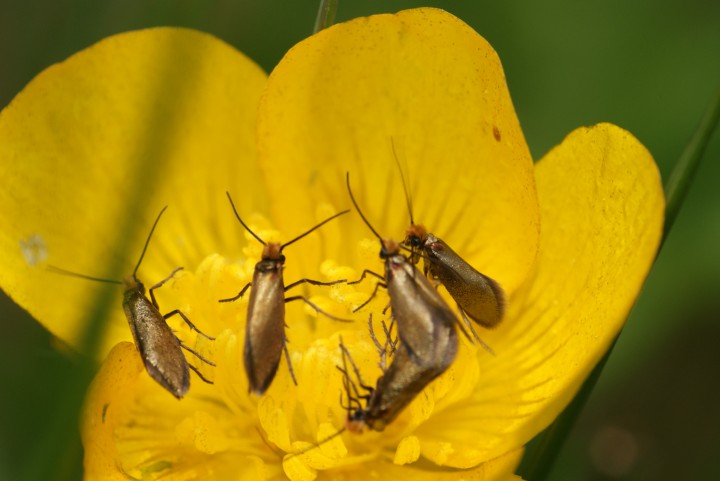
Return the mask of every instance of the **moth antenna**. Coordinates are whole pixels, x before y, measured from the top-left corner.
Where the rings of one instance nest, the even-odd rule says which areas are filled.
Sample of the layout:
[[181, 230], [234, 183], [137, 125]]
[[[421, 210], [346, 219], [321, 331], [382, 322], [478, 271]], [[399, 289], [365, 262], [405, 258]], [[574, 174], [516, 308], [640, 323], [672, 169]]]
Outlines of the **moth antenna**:
[[348, 370], [346, 356], [347, 351], [343, 343], [342, 336], [339, 336], [339, 346], [341, 350], [343, 368], [338, 368], [343, 374], [343, 387], [345, 388], [345, 392], [348, 399], [347, 412], [348, 418], [352, 415], [352, 404], [355, 399], [352, 396], [350, 387], [352, 382]]
[[347, 429], [345, 426], [336, 432], [318, 442], [314, 443], [307, 447], [299, 451], [293, 453], [289, 453], [285, 460], [288, 460], [303, 454], [311, 450], [319, 447], [337, 437], [344, 433]]
[[136, 274], [140, 266], [148, 247], [149, 243], [151, 239], [155, 229], [161, 217], [168, 206], [167, 205], [162, 208], [155, 221], [146, 240], [145, 244], [142, 251], [138, 261], [132, 274], [133, 279], [136, 279]]
[[348, 419], [352, 414], [355, 405], [357, 410], [362, 408], [361, 397], [356, 383], [351, 378], [350, 372], [348, 368], [348, 359], [349, 359], [359, 383], [362, 385], [362, 381], [359, 377], [359, 372], [357, 368], [354, 364], [347, 349], [342, 341], [342, 337], [341, 336], [339, 346], [341, 350], [343, 367], [338, 369], [343, 373], [343, 386], [345, 389], [348, 400], [348, 405], [347, 407]]
[[345, 214], [349, 213], [351, 211], [347, 208], [346, 210], [339, 212], [328, 218], [291, 240], [283, 244], [280, 248], [280, 253], [286, 247], [290, 245], [308, 235], [325, 224], [338, 217]]
[[353, 195], [350, 185], [349, 172], [346, 172], [346, 183], [349, 195], [354, 206], [358, 212], [364, 222], [369, 228], [372, 232], [379, 240], [382, 246], [383, 244], [383, 239], [378, 233], [372, 226], [362, 212], [357, 203]]
[[[359, 401], [352, 396], [350, 385], [354, 383], [350, 378], [346, 358], [347, 350], [344, 345], [342, 340], [342, 336], [340, 336], [339, 342], [342, 354], [343, 367], [336, 366], [343, 376], [343, 386], [346, 392], [348, 399], [348, 403], [346, 409], [348, 413], [348, 417], [352, 414], [353, 404], [357, 403], [359, 406]], [[344, 433], [347, 429], [347, 427], [343, 427], [331, 435], [299, 451], [290, 454], [284, 459], [287, 460], [305, 453], [311, 450], [319, 447]], [[342, 392], [341, 395], [341, 405], [343, 405], [342, 400]], [[357, 390], [356, 386], [353, 390]]]
[[406, 181], [400, 161], [396, 150], [395, 141], [394, 137], [391, 137], [391, 145], [394, 158], [399, 171], [404, 192], [407, 206], [409, 214], [410, 220], [411, 225], [414, 225], [414, 217], [411, 200], [408, 187]]
[[410, 253], [411, 255], [418, 256], [424, 260], [429, 262], [433, 262], [437, 263], [438, 262], [425, 254], [420, 250], [416, 251], [412, 248], [410, 248], [403, 244], [400, 244], [399, 247], [403, 250]]
[[52, 272], [64, 275], [80, 278], [93, 281], [115, 284], [124, 284], [120, 281], [111, 279], [100, 278], [87, 275], [67, 270], [51, 265], [47, 265], [46, 269]]
[[244, 221], [240, 217], [232, 199], [229, 192], [225, 191], [228, 198], [234, 213], [236, 217], [243, 227], [257, 240], [263, 245], [266, 245], [266, 242], [261, 239], [257, 234], [252, 231]]

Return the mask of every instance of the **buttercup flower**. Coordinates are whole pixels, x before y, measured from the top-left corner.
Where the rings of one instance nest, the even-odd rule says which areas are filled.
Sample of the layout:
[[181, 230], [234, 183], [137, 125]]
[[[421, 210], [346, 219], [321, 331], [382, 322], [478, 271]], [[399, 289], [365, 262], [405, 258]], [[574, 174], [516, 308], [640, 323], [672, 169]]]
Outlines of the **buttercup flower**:
[[[7, 221], [0, 235], [4, 256], [0, 263], [2, 288], [64, 342], [80, 348], [88, 321], [99, 316], [107, 320], [97, 355], [105, 360], [87, 395], [82, 422], [86, 479], [368, 479], [512, 479], [525, 443], [547, 426], [567, 404], [620, 330], [651, 265], [660, 240], [664, 203], [659, 176], [651, 156], [630, 133], [607, 123], [574, 131], [534, 166], [512, 105], [500, 62], [490, 45], [462, 21], [438, 9], [419, 9], [358, 19], [326, 29], [293, 47], [268, 78], [246, 57], [209, 35], [183, 29], [159, 28], [113, 36], [40, 74], [0, 116], [0, 166], [5, 184], [0, 200]], [[355, 197], [380, 234], [400, 240], [409, 221], [399, 169], [406, 175], [415, 218], [456, 250], [466, 261], [501, 284], [507, 295], [507, 312], [499, 328], [479, 332], [494, 354], [461, 336], [458, 356], [451, 368], [422, 391], [384, 431], [335, 435], [344, 425], [340, 338], [351, 354], [365, 384], [374, 385], [381, 372], [381, 356], [367, 329], [370, 315], [376, 336], [383, 341], [381, 321], [390, 322], [385, 291], [356, 314], [351, 311], [368, 298], [376, 282], [294, 288], [330, 314], [355, 320], [341, 324], [297, 303], [287, 304], [286, 333], [297, 385], [293, 384], [284, 358], [270, 388], [261, 398], [250, 394], [242, 363], [247, 298], [222, 304], [249, 282], [263, 247], [237, 223], [224, 195], [229, 190], [242, 217], [265, 240], [285, 242], [333, 213], [351, 207], [343, 178], [350, 172]], [[170, 321], [179, 338], [216, 364], [213, 368], [187, 353], [187, 359], [215, 384], [206, 384], [193, 374], [189, 393], [180, 402], [146, 375], [120, 306], [120, 289], [48, 272], [46, 264], [117, 280], [131, 272], [155, 216], [166, 203], [170, 207], [157, 228], [138, 275], [149, 287], [180, 265], [185, 268], [156, 293], [163, 312], [180, 309], [215, 342], [197, 336], [178, 319]], [[366, 267], [382, 273], [378, 242], [354, 212], [336, 219], [286, 250], [285, 284], [304, 278], [321, 280], [356, 279]], [[398, 146], [398, 168], [390, 142]]]

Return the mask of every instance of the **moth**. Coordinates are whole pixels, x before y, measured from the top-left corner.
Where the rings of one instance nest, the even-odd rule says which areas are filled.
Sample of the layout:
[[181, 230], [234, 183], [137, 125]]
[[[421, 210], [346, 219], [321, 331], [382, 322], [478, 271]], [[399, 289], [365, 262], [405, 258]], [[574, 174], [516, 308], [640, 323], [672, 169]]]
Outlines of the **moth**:
[[425, 275], [444, 286], [455, 301], [464, 320], [477, 340], [482, 342], [468, 321], [467, 317], [486, 328], [496, 327], [501, 321], [504, 314], [505, 304], [504, 291], [496, 281], [478, 271], [458, 254], [445, 242], [433, 234], [428, 232], [424, 226], [415, 223], [409, 191], [393, 142], [392, 144], [393, 152], [400, 174], [411, 224], [406, 230], [402, 245], [410, 249], [412, 262], [417, 264], [422, 256]]
[[383, 239], [368, 221], [360, 209], [352, 193], [348, 174], [346, 178], [347, 186], [352, 202], [362, 219], [381, 243], [380, 257], [384, 260], [385, 271], [384, 276], [365, 269], [357, 283], [368, 274], [380, 278], [373, 296], [379, 287], [386, 287], [390, 300], [390, 307], [397, 330], [399, 341], [391, 364], [378, 380], [375, 388], [365, 387], [371, 394], [359, 397], [367, 400], [365, 407], [356, 406], [348, 415], [347, 428], [352, 431], [361, 431], [366, 427], [380, 431], [397, 417], [408, 404], [433, 380], [448, 369], [456, 357], [458, 346], [456, 327], [458, 320], [451, 309], [427, 279], [400, 250], [400, 244], [392, 239]]
[[175, 268], [167, 277], [146, 290], [144, 284], [137, 278], [137, 272], [142, 262], [155, 229], [167, 206], [165, 206], [158, 215], [151, 229], [137, 263], [131, 275], [120, 281], [92, 277], [51, 266], [50, 270], [63, 274], [90, 280], [123, 285], [125, 289], [123, 297], [123, 309], [136, 345], [148, 374], [164, 388], [178, 399], [182, 398], [189, 390], [190, 382], [189, 368], [193, 370], [204, 382], [213, 383], [204, 377], [197, 368], [188, 362], [182, 350], [186, 350], [208, 365], [215, 366], [215, 364], [202, 356], [179, 339], [167, 323], [167, 318], [178, 315], [193, 330], [209, 340], [215, 340], [196, 327], [179, 308], [162, 315], [154, 291], [171, 279], [182, 267]]
[[236, 217], [245, 229], [264, 246], [261, 259], [255, 266], [252, 281], [244, 286], [240, 292], [234, 297], [220, 300], [220, 302], [232, 302], [242, 297], [252, 285], [248, 306], [244, 350], [244, 365], [248, 377], [250, 390], [260, 395], [268, 389], [275, 375], [284, 351], [293, 383], [297, 384], [290, 360], [285, 333], [285, 303], [302, 300], [317, 312], [337, 321], [347, 322], [351, 321], [333, 316], [323, 311], [308, 299], [301, 295], [285, 297], [285, 292], [294, 287], [304, 283], [326, 286], [346, 282], [345, 279], [328, 282], [323, 282], [304, 278], [285, 286], [283, 276], [283, 270], [285, 262], [284, 249], [334, 219], [349, 212], [349, 210], [342, 211], [328, 218], [291, 240], [283, 244], [266, 242], [253, 232], [240, 217], [229, 193], [226, 193]]

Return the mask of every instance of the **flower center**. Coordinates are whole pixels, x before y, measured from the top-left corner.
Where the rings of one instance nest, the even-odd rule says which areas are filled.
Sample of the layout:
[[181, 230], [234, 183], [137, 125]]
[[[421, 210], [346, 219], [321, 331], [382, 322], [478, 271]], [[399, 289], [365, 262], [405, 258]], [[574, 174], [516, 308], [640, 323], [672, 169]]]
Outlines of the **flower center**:
[[[374, 299], [357, 313], [351, 311], [365, 302], [372, 293], [378, 280], [371, 277], [358, 284], [339, 283], [331, 286], [299, 285], [284, 293], [285, 297], [302, 296], [320, 309], [320, 314], [303, 301], [286, 303], [284, 335], [296, 385], [284, 355], [266, 392], [259, 396], [250, 391], [245, 368], [246, 323], [252, 287], [234, 302], [218, 302], [235, 296], [251, 280], [263, 246], [248, 236], [244, 260], [233, 261], [216, 254], [206, 257], [193, 273], [187, 270], [177, 276], [160, 300], [162, 306], [177, 306], [204, 332], [217, 338], [213, 342], [179, 327], [178, 336], [199, 353], [215, 363], [216, 368], [204, 363], [188, 353], [187, 358], [213, 385], [206, 385], [194, 375], [189, 394], [179, 403], [182, 421], [172, 430], [175, 441], [216, 457], [223, 452], [251, 455], [259, 463], [283, 468], [287, 476], [294, 480], [313, 480], [320, 471], [336, 468], [346, 470], [359, 469], [364, 462], [374, 459], [389, 459], [398, 464], [414, 462], [420, 457], [420, 444], [413, 432], [439, 407], [458, 374], [442, 375], [413, 399], [407, 399], [403, 412], [380, 432], [366, 429], [360, 434], [347, 428], [349, 416], [367, 406], [368, 397], [385, 369], [393, 360], [393, 344], [397, 337], [387, 305], [389, 300], [385, 289], [379, 289]], [[287, 257], [284, 284], [289, 285], [306, 276], [293, 265], [297, 258], [304, 260], [303, 269], [318, 273], [317, 281], [356, 280], [365, 267], [382, 272], [382, 262], [367, 266], [344, 266], [331, 259], [317, 259], [313, 266], [298, 245]], [[364, 239], [357, 244], [362, 258], [377, 257], [377, 240]], [[166, 459], [161, 453], [149, 459]], [[327, 315], [353, 321], [342, 322]], [[263, 345], [252, 347], [263, 352]]]

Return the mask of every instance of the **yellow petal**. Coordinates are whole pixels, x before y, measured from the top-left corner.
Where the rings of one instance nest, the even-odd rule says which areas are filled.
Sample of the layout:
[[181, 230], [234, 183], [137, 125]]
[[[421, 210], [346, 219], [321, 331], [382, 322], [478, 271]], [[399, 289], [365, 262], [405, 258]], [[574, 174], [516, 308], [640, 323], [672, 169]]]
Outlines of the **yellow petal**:
[[85, 452], [84, 465], [85, 479], [127, 480], [126, 476], [118, 469], [114, 432], [128, 414], [129, 402], [133, 395], [138, 378], [144, 369], [134, 345], [130, 343], [120, 343], [111, 352], [93, 381], [85, 401], [81, 430]]
[[[4, 214], [4, 227], [0, 233], [0, 286], [16, 301], [60, 338], [76, 346], [88, 317], [98, 310], [95, 301], [102, 285], [48, 272], [46, 263], [88, 275], [118, 279], [132, 272], [153, 221], [163, 205], [170, 205], [157, 230], [138, 274], [149, 286], [163, 278], [177, 265], [191, 266], [213, 251], [240, 256], [241, 232], [223, 192], [230, 189], [237, 204], [247, 211], [263, 211], [267, 199], [255, 160], [255, 113], [266, 75], [246, 57], [212, 36], [186, 29], [159, 28], [112, 36], [39, 74], [0, 115], [0, 174], [5, 186], [0, 193], [0, 209]], [[120, 307], [121, 294], [118, 290], [101, 352], [130, 335]]]
[[521, 479], [513, 474], [522, 457], [524, 449], [520, 448], [467, 470], [441, 470], [436, 467], [432, 469], [424, 469], [414, 464], [403, 466], [399, 466], [386, 461], [377, 462], [375, 467], [371, 469], [369, 473], [364, 473], [364, 477], [359, 479], [393, 480], [406, 479], [417, 481], [516, 481]]
[[279, 475], [280, 469], [278, 457], [264, 443], [253, 426], [251, 417], [234, 415], [217, 397], [217, 390], [195, 388], [180, 402], [146, 375], [135, 347], [130, 343], [121, 343], [112, 349], [93, 382], [88, 393], [83, 411], [82, 436], [85, 453], [85, 480], [128, 479], [152, 479], [158, 476], [168, 480], [180, 480], [197, 479], [223, 481], [227, 479], [263, 479], [269, 475]]
[[[420, 436], [424, 455], [451, 466], [470, 466], [524, 444], [553, 420], [574, 396], [581, 384], [618, 334], [638, 294], [655, 256], [662, 233], [664, 201], [659, 174], [651, 155], [631, 134], [613, 125], [602, 124], [574, 131], [536, 166], [542, 223], [540, 252], [535, 272], [526, 285], [509, 301], [506, 321], [498, 330], [485, 333], [485, 339], [495, 350], [495, 357], [479, 350], [481, 374], [477, 389], [467, 399], [436, 415], [423, 428]], [[456, 440], [467, 438], [467, 447]]]
[[[500, 61], [490, 45], [462, 21], [441, 10], [424, 8], [358, 19], [329, 28], [293, 47], [272, 73], [259, 112], [258, 155], [274, 198], [292, 199], [293, 206], [274, 204], [276, 218], [296, 232], [312, 222], [315, 205], [326, 202], [343, 209], [351, 206], [345, 185], [345, 172], [350, 172], [354, 192], [366, 215], [383, 236], [402, 238], [409, 219], [398, 168], [393, 157], [392, 139], [410, 188], [416, 221], [447, 242], [477, 268], [501, 282], [511, 293], [523, 280], [536, 255], [538, 215], [531, 160], [510, 99]], [[372, 236], [355, 214], [339, 220], [349, 240]], [[342, 245], [327, 255], [343, 264], [358, 257], [351, 245]]]

